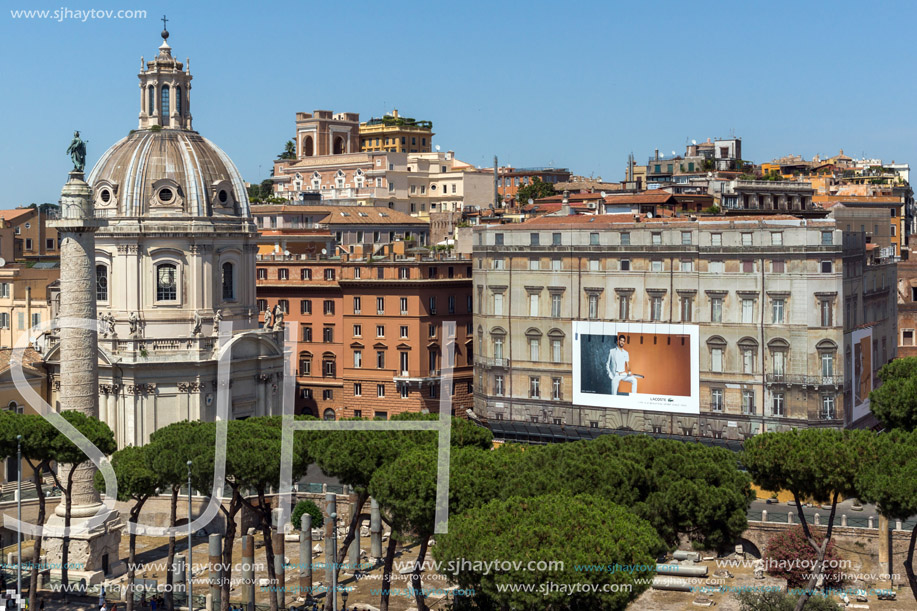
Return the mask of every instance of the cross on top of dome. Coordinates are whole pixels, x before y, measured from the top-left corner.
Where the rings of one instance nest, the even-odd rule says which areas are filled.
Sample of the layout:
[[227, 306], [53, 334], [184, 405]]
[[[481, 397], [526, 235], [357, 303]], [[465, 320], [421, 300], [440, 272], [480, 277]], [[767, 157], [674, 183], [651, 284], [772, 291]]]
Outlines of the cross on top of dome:
[[168, 39], [169, 35], [169, 33], [166, 26], [168, 20], [167, 19], [165, 15], [164, 14], [162, 18], [163, 24], [163, 30], [161, 34], [161, 35], [164, 40], [164, 41]]

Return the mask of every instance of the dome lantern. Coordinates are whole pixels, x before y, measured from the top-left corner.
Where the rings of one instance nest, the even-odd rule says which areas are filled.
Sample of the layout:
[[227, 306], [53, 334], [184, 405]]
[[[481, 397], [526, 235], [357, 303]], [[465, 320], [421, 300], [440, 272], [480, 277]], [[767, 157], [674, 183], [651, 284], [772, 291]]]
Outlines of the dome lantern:
[[141, 66], [141, 71], [138, 75], [140, 80], [141, 98], [139, 121], [139, 129], [148, 129], [158, 126], [162, 128], [192, 130], [192, 119], [190, 111], [190, 98], [191, 80], [190, 67], [186, 68], [172, 56], [172, 50], [167, 41], [170, 33], [164, 28], [161, 34], [163, 41], [158, 50], [158, 55], [151, 61]]

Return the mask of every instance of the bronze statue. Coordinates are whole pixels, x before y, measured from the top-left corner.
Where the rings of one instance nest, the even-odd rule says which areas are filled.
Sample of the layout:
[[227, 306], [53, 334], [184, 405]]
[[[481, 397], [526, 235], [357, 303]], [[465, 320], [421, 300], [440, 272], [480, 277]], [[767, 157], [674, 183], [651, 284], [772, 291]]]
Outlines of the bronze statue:
[[74, 170], [80, 172], [84, 172], [86, 157], [86, 143], [81, 140], [79, 131], [74, 131], [74, 137], [66, 152], [71, 155], [74, 166]]

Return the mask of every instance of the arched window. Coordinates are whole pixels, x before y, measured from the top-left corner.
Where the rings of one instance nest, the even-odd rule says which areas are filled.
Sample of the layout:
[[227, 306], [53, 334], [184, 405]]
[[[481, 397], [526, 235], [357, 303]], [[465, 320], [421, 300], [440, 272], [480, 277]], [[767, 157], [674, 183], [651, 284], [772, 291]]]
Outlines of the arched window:
[[97, 301], [108, 301], [108, 269], [106, 265], [96, 265], [97, 291]]
[[154, 112], [155, 104], [154, 105], [155, 99], [155, 88], [152, 86], [148, 86], [148, 93], [147, 114], [151, 116]]
[[314, 156], [314, 147], [313, 140], [311, 136], [306, 136], [303, 141], [303, 156]]
[[177, 269], [175, 265], [170, 263], [166, 263], [156, 266], [156, 301], [173, 301], [177, 300]]
[[323, 418], [326, 421], [332, 421], [336, 420], [336, 415], [334, 410], [330, 408], [329, 408], [325, 410], [324, 409]]
[[231, 300], [235, 299], [234, 288], [234, 268], [233, 264], [229, 262], [225, 262], [222, 266], [222, 295], [224, 300]]
[[342, 154], [345, 152], [344, 147], [344, 139], [339, 136], [335, 138], [334, 143], [333, 154]]
[[160, 109], [161, 125], [168, 125], [168, 121], [170, 109], [170, 89], [168, 85], [163, 85], [161, 89], [161, 102]]
[[182, 91], [181, 87], [176, 87], [176, 103], [175, 105], [177, 114], [180, 115], [182, 114]]

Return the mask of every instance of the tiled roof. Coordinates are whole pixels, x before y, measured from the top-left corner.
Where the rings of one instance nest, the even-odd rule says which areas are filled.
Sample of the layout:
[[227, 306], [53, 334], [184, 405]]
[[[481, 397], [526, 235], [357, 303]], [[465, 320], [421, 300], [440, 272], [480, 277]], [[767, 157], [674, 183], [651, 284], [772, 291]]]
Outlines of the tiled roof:
[[[36, 363], [43, 361], [40, 353], [31, 348], [27, 348], [19, 354], [24, 369], [35, 371], [39, 371]], [[11, 360], [14, 350], [11, 348], [2, 348], [0, 351], [0, 373], [7, 371], [10, 367]]]
[[331, 225], [369, 224], [376, 225], [384, 224], [401, 225], [428, 225], [429, 222], [392, 209], [370, 206], [297, 205], [273, 204], [262, 205], [251, 205], [253, 215], [285, 213], [311, 214], [315, 215], [325, 214], [321, 219], [316, 219], [316, 222]]
[[547, 229], [561, 227], [606, 227], [622, 224], [644, 224], [696, 225], [708, 223], [727, 224], [738, 222], [753, 222], [763, 224], [775, 224], [775, 222], [784, 221], [795, 225], [818, 226], [835, 226], [834, 221], [823, 221], [803, 220], [790, 215], [746, 216], [701, 216], [695, 221], [683, 216], [679, 217], [649, 218], [644, 215], [626, 214], [607, 214], [605, 215], [581, 215], [537, 217], [519, 224], [526, 229]]
[[613, 194], [605, 196], [605, 202], [610, 205], [633, 204], [661, 204], [670, 201], [674, 196], [669, 192], [658, 190], [652, 190], [639, 193], [621, 194]]
[[17, 218], [31, 213], [35, 212], [36, 210], [32, 208], [19, 208], [11, 210], [0, 210], [0, 218], [8, 221], [12, 221]]

